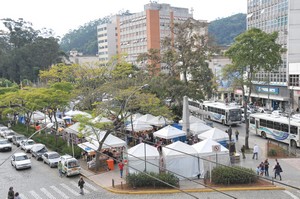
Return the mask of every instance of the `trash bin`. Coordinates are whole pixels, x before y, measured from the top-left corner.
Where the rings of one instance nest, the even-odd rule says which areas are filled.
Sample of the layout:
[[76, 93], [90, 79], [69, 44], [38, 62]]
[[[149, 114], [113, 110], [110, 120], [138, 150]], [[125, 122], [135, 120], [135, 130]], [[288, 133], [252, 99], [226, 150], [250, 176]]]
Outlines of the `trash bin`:
[[108, 158], [107, 163], [109, 170], [114, 170], [114, 160], [113, 159], [109, 159]]

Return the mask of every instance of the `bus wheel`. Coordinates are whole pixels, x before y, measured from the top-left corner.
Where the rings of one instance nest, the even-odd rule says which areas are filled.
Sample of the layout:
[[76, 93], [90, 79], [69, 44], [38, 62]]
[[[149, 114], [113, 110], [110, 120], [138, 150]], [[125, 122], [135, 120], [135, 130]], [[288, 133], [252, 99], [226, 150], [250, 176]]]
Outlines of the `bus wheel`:
[[267, 138], [266, 133], [262, 131], [261, 133], [261, 137], [262, 137], [266, 139]]
[[291, 140], [291, 144], [290, 142], [292, 148], [296, 148], [297, 146], [297, 144], [295, 140]]

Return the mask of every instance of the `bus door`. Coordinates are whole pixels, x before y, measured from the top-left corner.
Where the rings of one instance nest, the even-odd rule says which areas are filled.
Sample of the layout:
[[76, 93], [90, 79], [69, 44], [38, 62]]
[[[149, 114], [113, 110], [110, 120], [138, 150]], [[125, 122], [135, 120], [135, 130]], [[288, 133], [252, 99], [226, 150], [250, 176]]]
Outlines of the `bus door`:
[[225, 118], [226, 124], [228, 124], [228, 120], [229, 116], [228, 117], [228, 112], [226, 110], [225, 114]]
[[258, 133], [259, 125], [259, 120], [255, 120], [255, 129], [256, 135], [260, 134]]

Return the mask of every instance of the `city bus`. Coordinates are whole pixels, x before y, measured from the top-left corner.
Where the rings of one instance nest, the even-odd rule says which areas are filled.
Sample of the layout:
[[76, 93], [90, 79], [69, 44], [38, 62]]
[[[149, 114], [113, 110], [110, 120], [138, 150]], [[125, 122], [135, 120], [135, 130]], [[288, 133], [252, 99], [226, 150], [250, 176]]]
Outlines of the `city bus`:
[[300, 119], [298, 118], [291, 117], [291, 118], [285, 116], [272, 114], [258, 113], [253, 113], [255, 114], [250, 114], [249, 121], [249, 127], [250, 133], [252, 133], [260, 136], [264, 138], [268, 138], [271, 139], [288, 144], [293, 147], [299, 147], [299, 139], [300, 123]]
[[188, 101], [189, 105], [189, 108], [190, 112], [204, 116], [204, 118], [214, 121], [219, 122], [225, 125], [235, 125], [241, 123], [242, 119], [241, 113], [241, 109], [238, 105], [234, 104], [225, 104], [221, 102], [204, 101], [202, 102], [194, 101], [190, 100]]

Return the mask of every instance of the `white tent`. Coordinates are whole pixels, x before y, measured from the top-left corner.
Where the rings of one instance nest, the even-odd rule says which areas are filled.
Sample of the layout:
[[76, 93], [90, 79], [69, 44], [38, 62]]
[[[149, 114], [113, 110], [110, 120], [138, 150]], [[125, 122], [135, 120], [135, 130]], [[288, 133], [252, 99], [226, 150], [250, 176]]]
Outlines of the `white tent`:
[[203, 123], [192, 123], [190, 126], [190, 132], [191, 130], [192, 134], [197, 135], [209, 130], [213, 128]]
[[93, 117], [88, 113], [82, 111], [74, 110], [76, 111], [71, 110], [65, 113], [66, 117], [67, 116], [75, 117], [73, 116], [79, 115], [83, 115], [89, 118]]
[[154, 128], [150, 125], [142, 121], [137, 120], [135, 121], [131, 124], [131, 123], [126, 125], [125, 129], [129, 131], [133, 131], [132, 130], [136, 132], [148, 130], [150, 130]]
[[208, 138], [210, 138], [215, 141], [222, 141], [229, 140], [228, 134], [224, 131], [221, 130], [217, 128], [213, 128], [205, 132], [198, 135], [198, 138], [202, 140], [204, 140]]
[[148, 144], [144, 143], [141, 143], [129, 149], [128, 150], [128, 164], [130, 165], [129, 169], [129, 173], [143, 172], [143, 171], [159, 173], [159, 154], [158, 150], [154, 147]]
[[139, 121], [142, 122], [147, 123], [151, 120], [155, 118], [156, 117], [150, 114], [146, 114], [136, 119], [135, 121]]
[[[191, 146], [198, 152], [199, 157], [202, 158], [203, 158], [205, 172], [211, 170], [211, 168], [217, 165], [211, 162], [216, 162], [223, 165], [229, 165], [230, 163], [229, 150], [217, 142], [212, 140], [213, 139], [208, 138]], [[214, 152], [213, 150], [213, 146], [216, 146], [217, 144], [220, 148], [220, 152]], [[210, 161], [205, 161], [205, 159], [209, 160]]]
[[171, 139], [186, 135], [186, 132], [183, 131], [179, 129], [169, 125], [153, 133], [154, 136], [157, 137], [165, 139]]
[[45, 114], [39, 111], [34, 111], [31, 117], [31, 120], [36, 121], [41, 120], [45, 120], [46, 116]]
[[170, 171], [174, 173], [178, 178], [183, 179], [184, 177], [188, 178], [192, 178], [202, 173], [202, 171], [199, 172], [199, 167], [201, 170], [201, 159], [200, 162], [200, 166], [199, 164], [197, 151], [191, 146], [180, 141], [171, 144], [164, 147], [162, 147], [162, 151], [165, 165], [164, 166], [167, 171]]
[[[84, 148], [88, 147], [94, 150], [98, 150], [99, 144], [98, 140], [101, 141], [104, 136], [106, 132], [102, 131], [101, 131], [99, 132], [98, 133], [98, 139], [96, 139], [96, 135], [93, 134], [87, 137], [88, 142], [83, 142], [85, 143], [78, 144], [78, 146], [84, 149]], [[109, 134], [103, 143], [102, 148], [102, 149], [106, 149], [114, 147], [121, 147], [126, 146], [126, 142], [123, 140], [111, 134]]]
[[[189, 119], [190, 124], [197, 123], [201, 123], [205, 124], [206, 122], [192, 115], [191, 116], [190, 114]], [[181, 120], [178, 122], [181, 124], [184, 122]]]
[[103, 117], [100, 115], [98, 116], [93, 119], [92, 118], [92, 123], [105, 123], [112, 122], [112, 121], [105, 117]]
[[164, 126], [171, 123], [168, 119], [162, 116], [157, 116], [147, 122], [148, 123], [151, 125], [158, 126]]
[[[79, 131], [80, 127], [80, 122], [76, 122], [76, 123], [64, 129], [65, 132], [69, 133], [76, 134], [80, 133], [85, 134], [88, 136], [93, 134], [95, 132], [93, 131], [91, 126], [86, 126], [80, 131], [82, 132], [79, 132], [80, 130]], [[94, 129], [98, 131], [100, 130], [96, 129]]]

